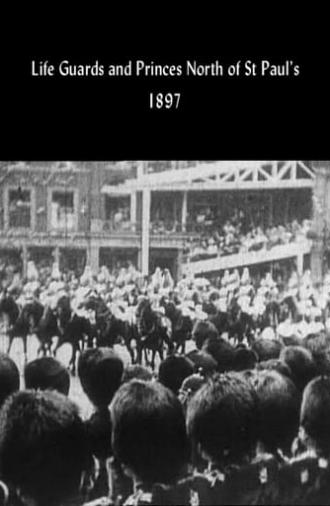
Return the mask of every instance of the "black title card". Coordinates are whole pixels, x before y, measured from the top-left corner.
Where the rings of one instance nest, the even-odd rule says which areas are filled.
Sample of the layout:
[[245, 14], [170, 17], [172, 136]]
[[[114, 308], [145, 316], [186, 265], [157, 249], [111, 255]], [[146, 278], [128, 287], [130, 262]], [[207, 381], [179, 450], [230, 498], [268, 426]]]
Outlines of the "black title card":
[[[298, 150], [304, 158], [311, 158], [314, 144], [317, 157], [327, 156], [327, 133], [321, 125], [329, 112], [328, 90], [330, 78], [325, 45], [318, 38], [284, 29], [285, 38], [280, 28], [252, 28], [241, 33], [238, 28], [227, 38], [223, 35], [223, 24], [218, 29], [212, 28], [212, 42], [197, 30], [195, 40], [189, 27], [182, 27], [183, 50], [178, 35], [172, 37], [170, 29], [161, 35], [163, 50], [159, 49], [155, 25], [144, 49], [139, 49], [140, 35], [148, 35], [148, 29], [118, 35], [103, 33], [102, 41], [86, 34], [59, 38], [44, 28], [43, 33], [34, 32], [32, 44], [29, 31], [25, 29], [23, 41], [18, 46], [5, 42], [1, 71], [2, 154], [6, 158], [59, 158], [81, 159], [136, 158], [251, 158], [287, 157]], [[252, 34], [254, 45], [250, 44]]]

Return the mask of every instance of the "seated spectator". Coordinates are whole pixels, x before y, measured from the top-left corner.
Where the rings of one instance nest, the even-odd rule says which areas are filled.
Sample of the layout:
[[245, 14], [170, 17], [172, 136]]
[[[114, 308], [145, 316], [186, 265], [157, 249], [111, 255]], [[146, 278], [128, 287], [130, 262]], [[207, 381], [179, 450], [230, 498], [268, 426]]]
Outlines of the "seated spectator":
[[214, 257], [217, 256], [218, 250], [217, 246], [213, 238], [211, 237], [208, 241], [207, 252], [210, 257]]
[[19, 389], [20, 383], [20, 377], [18, 368], [13, 360], [6, 354], [0, 353], [0, 408], [7, 397]]
[[52, 357], [42, 357], [34, 360], [25, 365], [24, 372], [25, 385], [26, 389], [55, 390], [67, 396], [69, 394], [70, 384], [70, 375], [68, 371], [59, 361]]
[[187, 358], [183, 356], [175, 355], [169, 355], [165, 360], [160, 363], [158, 374], [158, 381], [166, 387], [170, 389], [174, 394], [178, 393], [184, 379], [194, 373], [194, 366], [192, 361]]
[[113, 426], [112, 442], [115, 455], [127, 474], [133, 478], [135, 486], [135, 494], [127, 500], [126, 504], [152, 504], [152, 488], [156, 483], [173, 484], [185, 473], [188, 460], [188, 446], [183, 411], [179, 401], [171, 391], [158, 383], [134, 380], [121, 386], [114, 398], [110, 406]]
[[65, 504], [81, 504], [86, 498], [86, 484], [90, 477], [93, 463], [83, 423], [79, 416], [77, 407], [64, 396], [56, 392], [47, 391], [43, 392], [24, 391], [15, 393], [6, 401], [0, 414], [0, 462], [2, 478], [8, 486], [11, 493], [11, 503], [24, 505], [47, 506], [61, 506]]
[[281, 351], [280, 358], [282, 360], [290, 367], [292, 374], [292, 378], [294, 382], [298, 389], [302, 392], [305, 387], [309, 381], [313, 379], [317, 375], [316, 365], [314, 361], [311, 353], [306, 349], [300, 346], [287, 346]]
[[194, 448], [198, 448], [203, 457], [219, 470], [224, 470], [228, 465], [241, 463], [249, 461], [255, 449], [256, 439], [257, 405], [257, 398], [251, 383], [238, 373], [232, 372], [225, 374], [217, 375], [209, 379], [195, 394], [191, 399], [187, 408], [187, 429]]

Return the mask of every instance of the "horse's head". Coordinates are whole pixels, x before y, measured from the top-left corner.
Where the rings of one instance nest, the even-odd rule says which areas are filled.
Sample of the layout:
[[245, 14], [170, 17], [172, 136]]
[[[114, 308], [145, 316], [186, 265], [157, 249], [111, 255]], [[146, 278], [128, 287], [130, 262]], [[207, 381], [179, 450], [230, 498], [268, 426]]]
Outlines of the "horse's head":
[[55, 311], [57, 315], [61, 322], [61, 323], [65, 323], [66, 322], [70, 319], [71, 315], [71, 307], [70, 298], [66, 295], [62, 295], [57, 302]]
[[230, 315], [231, 320], [236, 321], [237, 321], [239, 317], [241, 312], [241, 308], [239, 304], [238, 303], [236, 298], [233, 298], [228, 309], [229, 317]]
[[97, 318], [109, 313], [109, 309], [104, 299], [101, 296], [91, 295], [84, 304], [85, 309], [90, 313], [88, 314], [92, 314]]
[[165, 312], [165, 316], [171, 320], [175, 315], [176, 311], [176, 307], [175, 303], [167, 298], [168, 297], [163, 296], [160, 301], [160, 306], [164, 308]]
[[151, 309], [151, 303], [149, 299], [147, 297], [141, 296], [137, 304], [136, 313], [139, 315], [141, 315], [143, 311], [147, 308]]

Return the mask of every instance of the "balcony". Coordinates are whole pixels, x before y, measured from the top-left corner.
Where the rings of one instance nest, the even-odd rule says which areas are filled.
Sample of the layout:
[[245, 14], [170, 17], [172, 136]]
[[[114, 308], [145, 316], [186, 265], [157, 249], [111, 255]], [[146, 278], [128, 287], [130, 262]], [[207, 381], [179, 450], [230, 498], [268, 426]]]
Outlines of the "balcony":
[[[178, 222], [172, 221], [157, 221], [150, 223], [149, 233], [150, 235], [150, 246], [153, 248], [168, 248], [181, 249], [189, 238], [193, 237], [197, 237], [201, 230], [196, 225], [192, 226], [187, 226], [187, 230]], [[127, 221], [116, 223], [112, 220], [107, 220], [103, 222], [102, 234], [109, 240], [111, 236], [111, 242], [120, 240], [124, 243], [129, 243], [130, 240], [135, 243], [141, 241], [142, 227], [141, 222], [134, 223]]]

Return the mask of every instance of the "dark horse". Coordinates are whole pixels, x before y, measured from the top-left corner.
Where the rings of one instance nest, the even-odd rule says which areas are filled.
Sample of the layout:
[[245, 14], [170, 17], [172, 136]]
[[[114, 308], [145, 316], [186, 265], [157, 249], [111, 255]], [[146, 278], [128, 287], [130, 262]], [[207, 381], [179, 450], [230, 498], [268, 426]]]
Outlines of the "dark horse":
[[52, 338], [58, 334], [57, 319], [55, 309], [53, 309], [47, 304], [44, 308], [43, 314], [39, 322], [36, 332], [39, 342], [38, 355], [42, 355], [45, 356], [52, 353], [51, 347], [52, 345]]
[[93, 296], [85, 302], [84, 307], [91, 312], [91, 336], [93, 343], [90, 340], [88, 344], [90, 347], [94, 345], [113, 348], [115, 344], [123, 340], [131, 356], [132, 362], [135, 362], [134, 351], [132, 347], [132, 341], [134, 338], [137, 342], [137, 337], [136, 325], [130, 323], [124, 319], [117, 318], [108, 307], [102, 298]]
[[248, 342], [251, 343], [254, 337], [255, 326], [252, 317], [248, 314], [243, 311], [242, 310], [236, 299], [233, 299], [228, 309], [228, 334], [229, 338], [232, 338], [239, 342], [242, 342], [244, 338], [247, 338]]
[[[151, 366], [154, 370], [156, 353], [158, 353], [160, 360], [163, 360], [164, 343], [166, 343], [170, 350], [171, 344], [166, 328], [162, 323], [161, 315], [153, 310], [149, 299], [142, 299], [138, 304], [136, 311], [138, 332], [139, 336], [138, 344], [138, 360], [140, 364], [142, 360], [142, 354], [144, 350], [145, 363]], [[148, 357], [148, 350], [152, 351], [152, 357], [150, 363]]]
[[65, 295], [58, 300], [55, 310], [53, 312], [50, 308], [44, 315], [45, 320], [41, 322], [42, 324], [38, 330], [40, 341], [44, 340], [50, 342], [53, 337], [57, 336], [58, 340], [53, 351], [55, 357], [58, 350], [62, 344], [67, 343], [71, 344], [72, 348], [72, 353], [69, 365], [73, 374], [75, 374], [76, 368], [76, 362], [77, 352], [82, 351], [85, 342], [90, 338], [91, 332], [90, 322], [86, 318], [76, 315], [72, 310], [69, 297]]
[[20, 310], [18, 306], [13, 297], [9, 295], [5, 292], [2, 292], [0, 300], [0, 316], [2, 320], [5, 315], [6, 320], [5, 324], [6, 328], [6, 333], [9, 328], [13, 326], [19, 316]]
[[275, 300], [272, 300], [267, 302], [264, 313], [257, 317], [256, 324], [260, 331], [262, 331], [267, 327], [272, 327], [275, 331], [277, 327], [281, 320], [281, 316], [282, 312], [281, 306], [279, 302]]
[[177, 307], [173, 301], [168, 301], [168, 302], [163, 299], [160, 304], [165, 308], [165, 316], [170, 320], [172, 327], [172, 332], [171, 341], [175, 344], [174, 351], [178, 352], [180, 347], [183, 355], [185, 351], [186, 340], [191, 337], [192, 327], [192, 321], [188, 315], [183, 315], [181, 309]]
[[15, 300], [11, 296], [5, 295], [1, 298], [0, 307], [0, 314], [4, 314], [7, 315], [9, 327], [8, 328], [7, 333], [9, 340], [7, 350], [7, 354], [9, 354], [11, 349], [14, 338], [19, 337], [22, 339], [23, 343], [24, 356], [25, 362], [27, 359], [27, 336], [35, 332], [43, 312], [43, 306], [39, 301], [35, 300], [26, 304], [20, 309]]

